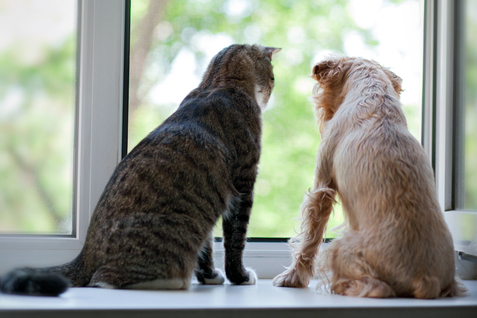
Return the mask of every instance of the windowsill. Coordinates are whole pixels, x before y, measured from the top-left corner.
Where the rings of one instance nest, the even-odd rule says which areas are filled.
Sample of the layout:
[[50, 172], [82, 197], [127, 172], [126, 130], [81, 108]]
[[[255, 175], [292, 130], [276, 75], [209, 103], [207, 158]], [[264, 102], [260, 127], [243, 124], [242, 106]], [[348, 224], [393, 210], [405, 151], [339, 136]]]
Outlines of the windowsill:
[[316, 282], [312, 282], [309, 288], [301, 289], [272, 287], [271, 280], [260, 279], [256, 286], [237, 286], [227, 284], [223, 286], [208, 286], [193, 284], [188, 291], [159, 291], [113, 290], [94, 288], [72, 288], [60, 297], [35, 297], [0, 295], [0, 314], [1, 318], [14, 317], [75, 317], [98, 314], [102, 317], [149, 317], [172, 314], [176, 317], [214, 317], [241, 316], [245, 314], [247, 318], [258, 317], [281, 317], [292, 316], [301, 318], [306, 317], [343, 317], [351, 314], [355, 317], [414, 317], [477, 317], [477, 281], [464, 281], [472, 295], [461, 298], [450, 298], [431, 300], [403, 299], [367, 299], [318, 294], [314, 289]]

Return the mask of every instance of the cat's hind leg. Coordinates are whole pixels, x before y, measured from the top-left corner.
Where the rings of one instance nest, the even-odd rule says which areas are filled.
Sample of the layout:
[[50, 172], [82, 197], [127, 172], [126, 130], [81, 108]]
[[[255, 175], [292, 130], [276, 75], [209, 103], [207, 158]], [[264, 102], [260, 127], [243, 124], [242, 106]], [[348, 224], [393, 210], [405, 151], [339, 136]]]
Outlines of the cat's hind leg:
[[224, 276], [220, 270], [214, 267], [213, 258], [213, 237], [212, 232], [204, 244], [198, 255], [198, 264], [195, 273], [197, 278], [200, 283], [210, 285], [218, 285], [223, 284], [225, 280]]
[[186, 278], [185, 279], [177, 278], [173, 278], [171, 279], [159, 279], [148, 281], [138, 283], [125, 286], [122, 288], [129, 289], [154, 290], [184, 290], [189, 288], [191, 284], [191, 280]]
[[88, 287], [95, 287], [111, 289], [131, 289], [154, 290], [163, 290], [161, 289], [175, 290], [188, 289], [191, 284], [191, 278], [182, 278], [158, 279], [142, 277], [143, 281], [138, 281], [139, 277], [132, 278], [130, 274], [133, 271], [115, 270], [113, 267], [105, 265], [98, 268], [93, 275]]
[[120, 283], [118, 278], [119, 274], [115, 271], [114, 271], [108, 266], [100, 266], [94, 273], [90, 281], [86, 287], [96, 287], [110, 289], [116, 289], [120, 288]]

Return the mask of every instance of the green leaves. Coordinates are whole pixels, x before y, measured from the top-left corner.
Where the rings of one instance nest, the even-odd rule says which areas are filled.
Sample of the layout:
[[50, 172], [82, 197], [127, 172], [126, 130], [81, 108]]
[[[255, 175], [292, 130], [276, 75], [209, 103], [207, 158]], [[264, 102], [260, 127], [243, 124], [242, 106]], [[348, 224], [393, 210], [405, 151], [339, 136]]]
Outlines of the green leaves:
[[[172, 30], [165, 40], [155, 40], [149, 55], [147, 69], [166, 70], [156, 74], [148, 72], [142, 88], [168, 80], [167, 74], [182, 48], [193, 53], [196, 67], [194, 73], [201, 76], [211, 57], [223, 47], [232, 43], [258, 43], [263, 45], [283, 48], [273, 61], [276, 84], [268, 110], [264, 114], [263, 148], [258, 179], [256, 184], [255, 199], [248, 235], [257, 237], [290, 236], [295, 234], [294, 218], [299, 217], [299, 207], [306, 191], [313, 186], [315, 157], [320, 140], [315, 121], [312, 104], [308, 100], [315, 82], [309, 76], [312, 66], [317, 61], [317, 57], [323, 50], [342, 52], [344, 33], [354, 30], [366, 38], [370, 38], [369, 34], [356, 26], [347, 9], [347, 1], [286, 1], [268, 0], [264, 1], [238, 0], [221, 1], [217, 0], [201, 1], [167, 1], [163, 24], [168, 23]], [[160, 97], [153, 101], [148, 93], [144, 93], [144, 98], [136, 116], [133, 115], [131, 134], [135, 136], [132, 146], [160, 123], [146, 123], [144, 119], [160, 113], [162, 118], [167, 116], [174, 110], [165, 104], [161, 106]], [[140, 21], [148, 2], [135, 0], [132, 4], [133, 21]], [[133, 25], [133, 39], [138, 36]], [[209, 52], [211, 47], [217, 47], [215, 52]]]

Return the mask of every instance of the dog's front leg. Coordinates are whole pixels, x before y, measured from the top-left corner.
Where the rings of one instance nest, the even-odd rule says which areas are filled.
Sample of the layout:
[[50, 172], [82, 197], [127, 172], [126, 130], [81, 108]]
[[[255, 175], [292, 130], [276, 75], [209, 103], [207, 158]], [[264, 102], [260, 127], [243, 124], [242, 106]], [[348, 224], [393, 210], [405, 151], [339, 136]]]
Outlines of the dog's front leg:
[[293, 263], [286, 271], [276, 277], [273, 281], [274, 286], [287, 287], [307, 287], [311, 278], [314, 276], [314, 262], [320, 245], [323, 239], [324, 232], [335, 202], [335, 197], [336, 191], [331, 188], [325, 188], [321, 187], [309, 192], [305, 197], [302, 207], [302, 211], [303, 219], [301, 227], [301, 233], [295, 238], [290, 241], [296, 241], [291, 243], [293, 250]]
[[335, 130], [329, 130], [331, 134], [325, 133], [326, 137], [322, 136], [322, 142], [318, 150], [315, 171], [315, 176], [314, 189], [306, 194], [301, 207], [302, 215], [301, 233], [296, 237], [290, 240], [293, 248], [292, 256], [293, 260], [291, 266], [281, 274], [274, 278], [273, 283], [276, 286], [291, 287], [307, 287], [314, 274], [315, 259], [324, 236], [324, 232], [335, 201], [336, 190], [332, 174], [333, 168], [333, 156], [335, 147], [339, 138], [339, 133]]

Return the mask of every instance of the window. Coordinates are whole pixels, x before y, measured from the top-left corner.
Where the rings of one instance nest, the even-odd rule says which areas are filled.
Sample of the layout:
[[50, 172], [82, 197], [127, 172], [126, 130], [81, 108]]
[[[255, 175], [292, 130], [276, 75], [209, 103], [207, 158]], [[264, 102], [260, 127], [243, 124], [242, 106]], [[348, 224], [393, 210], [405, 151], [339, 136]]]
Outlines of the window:
[[73, 173], [76, 53], [76, 1], [49, 0], [42, 2], [24, 0], [26, 1], [3, 1], [1, 5], [0, 18], [2, 24], [0, 39], [0, 81], [2, 85], [0, 92], [0, 184], [0, 233], [22, 233], [71, 234], [73, 227]]
[[477, 57], [475, 34], [475, 27], [477, 22], [475, 1], [448, 2], [429, 3], [429, 7], [433, 7], [434, 16], [428, 18], [429, 39], [434, 36], [438, 39], [427, 45], [428, 53], [435, 52], [434, 59], [429, 59], [429, 64], [434, 64], [435, 73], [427, 71], [427, 75], [435, 74], [435, 80], [426, 79], [428, 92], [424, 97], [427, 126], [424, 130], [425, 141], [424, 145], [428, 149], [436, 170], [436, 183], [441, 206], [445, 212], [445, 217], [453, 235], [456, 250], [477, 256], [477, 207], [475, 203], [477, 198], [475, 172], [476, 147], [477, 135], [475, 129], [476, 92], [477, 85], [475, 72]]
[[477, 32], [477, 3], [474, 1], [467, 1], [465, 11], [465, 65], [463, 69], [466, 71], [465, 76], [465, 102], [462, 104], [465, 121], [463, 126], [465, 127], [464, 138], [464, 172], [465, 178], [464, 182], [465, 186], [464, 209], [468, 209], [477, 210], [477, 168], [475, 164], [475, 159], [477, 156], [477, 125], [474, 124], [477, 122]]
[[[312, 105], [308, 100], [315, 81], [309, 77], [313, 65], [329, 54], [342, 54], [373, 59], [392, 69], [404, 79], [402, 101], [412, 133], [420, 140], [420, 108], [422, 80], [423, 2], [418, 0], [394, 1], [374, 1], [365, 6], [358, 0], [324, 1], [263, 1], [241, 0], [213, 1], [167, 1], [131, 0], [131, 60], [129, 94], [128, 150], [133, 147], [177, 108], [183, 98], [198, 85], [211, 58], [223, 48], [234, 43], [255, 43], [284, 48], [273, 62], [276, 80], [276, 84], [268, 109], [263, 116], [264, 121], [260, 170], [255, 187], [255, 199], [247, 236], [254, 238], [287, 237], [293, 236], [299, 228], [299, 208], [306, 190], [313, 185], [316, 152], [320, 141]], [[343, 222], [339, 206], [328, 229]], [[220, 221], [216, 234], [221, 237]], [[331, 230], [326, 236], [335, 236]]]
[[[313, 121], [312, 105], [306, 102], [314, 82], [307, 77], [314, 62], [329, 51], [374, 58], [392, 69], [403, 78], [406, 91], [402, 98], [411, 131], [419, 138], [422, 124], [422, 141], [435, 168], [439, 199], [453, 233], [457, 250], [472, 253], [472, 243], [477, 233], [475, 206], [458, 204], [456, 197], [458, 186], [463, 184], [454, 172], [464, 167], [456, 156], [470, 163], [474, 155], [458, 142], [459, 132], [453, 123], [460, 118], [453, 105], [456, 97], [453, 76], [468, 84], [472, 93], [473, 82], [460, 76], [454, 65], [464, 46], [455, 45], [455, 34], [462, 34], [454, 15], [468, 13], [465, 24], [474, 21], [470, 13], [451, 1], [377, 1], [367, 5], [367, 10], [374, 13], [362, 19], [358, 1], [311, 1], [309, 6], [303, 1], [178, 1], [176, 6], [157, 11], [162, 20], [153, 25], [150, 42], [152, 54], [144, 55], [145, 66], [140, 80], [134, 85], [133, 72], [136, 63], [131, 59], [131, 80], [128, 75], [129, 49], [127, 36], [129, 12], [131, 8], [131, 56], [139, 39], [134, 35], [148, 9], [148, 2], [134, 0], [130, 8], [128, 0], [78, 0], [76, 113], [75, 118], [74, 194], [72, 200], [75, 212], [71, 234], [66, 236], [15, 237], [0, 235], [0, 273], [19, 265], [40, 266], [53, 265], [72, 260], [82, 248], [90, 215], [106, 183], [120, 158], [129, 148], [123, 142], [128, 128], [130, 147], [156, 126], [177, 106], [177, 100], [165, 99], [165, 106], [156, 108], [160, 103], [147, 93], [165, 90], [157, 77], [167, 78], [174, 67], [193, 62], [194, 72], [190, 75], [198, 81], [206, 64], [219, 49], [232, 42], [256, 42], [284, 47], [274, 63], [277, 81], [270, 109], [264, 115], [264, 144], [281, 137], [286, 147], [297, 144], [298, 149], [288, 154], [273, 143], [263, 150], [263, 178], [257, 185], [257, 201], [251, 223], [250, 236], [269, 237], [294, 235], [292, 219], [298, 216], [298, 208], [305, 190], [312, 185], [315, 154], [320, 140]], [[291, 260], [286, 243], [253, 242], [248, 244], [245, 254], [245, 264], [254, 267], [261, 278], [269, 278], [280, 272]], [[260, 197], [272, 196], [271, 182], [267, 178], [284, 169], [266, 157], [281, 156], [277, 164], [295, 167], [291, 160], [299, 160], [304, 172], [290, 171], [296, 190], [291, 203], [273, 202], [270, 209]], [[398, 39], [388, 45], [410, 42], [411, 50], [406, 53], [398, 47], [391, 47], [395, 55], [381, 48], [379, 44], [388, 41], [382, 24], [406, 15], [398, 24], [406, 35], [394, 34]], [[132, 93], [123, 89], [128, 79], [142, 103], [135, 111], [132, 105], [130, 114], [123, 112], [123, 100]], [[266, 223], [257, 211], [265, 211], [277, 219], [278, 229], [254, 228], [252, 224]], [[288, 15], [302, 21], [309, 10], [317, 15], [305, 24], [294, 25]], [[405, 73], [400, 61], [405, 54], [409, 54], [414, 64]], [[287, 118], [297, 118], [300, 129], [289, 127]], [[472, 108], [460, 106], [459, 110], [470, 119]], [[425, 17], [423, 42], [419, 30], [423, 13]], [[422, 79], [424, 83], [422, 119], [420, 113]], [[285, 35], [286, 43], [278, 43], [278, 35]], [[424, 44], [424, 66], [419, 64], [422, 59], [422, 44]], [[266, 161], [272, 162], [268, 173], [264, 165]], [[471, 60], [461, 59], [466, 65], [470, 70]], [[195, 85], [184, 80], [183, 85], [191, 85], [184, 94]], [[217, 243], [217, 257], [221, 257], [222, 251]], [[166, 13], [176, 18], [168, 20], [163, 19]], [[290, 81], [294, 83], [290, 89], [283, 86]], [[121, 125], [129, 116], [129, 127]], [[350, 27], [342, 28], [340, 22], [347, 22]], [[471, 134], [459, 140], [473, 140]], [[463, 175], [470, 174], [471, 163]], [[465, 96], [465, 105], [473, 98]], [[209, 30], [213, 27], [220, 31], [214, 33]], [[473, 56], [467, 48], [466, 57]], [[465, 196], [475, 196], [471, 191]], [[209, 9], [218, 2], [216, 9]]]
[[[124, 43], [126, 19], [126, 1], [110, 0], [99, 1], [81, 0], [73, 3], [73, 9], [77, 7], [77, 18], [71, 17], [77, 24], [77, 36], [72, 42], [77, 44], [76, 65], [76, 110], [74, 118], [75, 137], [74, 142], [74, 168], [72, 172], [74, 183], [72, 187], [75, 190], [71, 200], [76, 213], [72, 218], [72, 227], [70, 235], [55, 236], [47, 235], [36, 236], [0, 235], [0, 272], [19, 266], [44, 266], [55, 265], [72, 260], [79, 252], [83, 245], [90, 216], [106, 183], [119, 160], [121, 151], [121, 131], [122, 114], [124, 59]], [[50, 7], [51, 11], [63, 15], [60, 10], [64, 5]], [[53, 127], [54, 116], [50, 115], [46, 120]], [[8, 25], [1, 30], [11, 30]], [[22, 1], [11, 1], [16, 5]], [[39, 32], [45, 31], [39, 27]], [[0, 20], [1, 24], [7, 20]]]
[[456, 26], [459, 30], [457, 39], [459, 48], [456, 52], [456, 70], [457, 78], [455, 82], [456, 99], [456, 125], [455, 129], [456, 151], [456, 163], [463, 168], [457, 169], [456, 178], [456, 207], [461, 209], [470, 210], [477, 210], [477, 167], [474, 162], [477, 155], [477, 107], [477, 5], [476, 1], [465, 1], [457, 7]]

